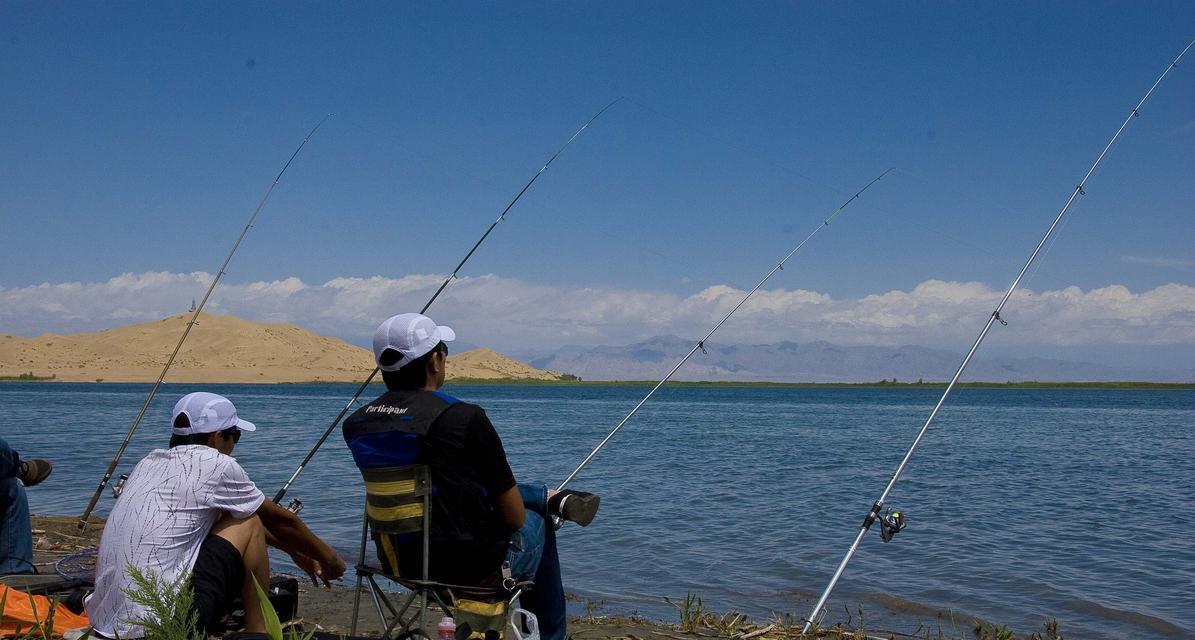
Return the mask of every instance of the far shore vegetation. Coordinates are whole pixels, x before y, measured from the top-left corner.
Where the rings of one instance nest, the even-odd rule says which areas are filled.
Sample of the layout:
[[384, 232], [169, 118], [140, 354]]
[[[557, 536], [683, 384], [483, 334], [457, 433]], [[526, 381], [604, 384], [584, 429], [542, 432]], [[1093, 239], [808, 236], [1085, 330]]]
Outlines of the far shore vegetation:
[[13, 381], [24, 382], [51, 381], [56, 380], [56, 374], [51, 374], [45, 377], [36, 375], [32, 372], [22, 373], [16, 376], [0, 376], [0, 381]]
[[[946, 381], [901, 381], [894, 378], [868, 382], [787, 382], [753, 381], [670, 381], [666, 384], [671, 387], [716, 388], [929, 388], [945, 389]], [[1139, 390], [1195, 390], [1195, 382], [1180, 383], [1139, 381], [973, 381], [956, 383], [957, 388], [1029, 389], [1116, 389]], [[473, 378], [452, 378], [447, 385], [462, 385], [483, 386], [492, 385], [606, 387], [649, 387], [658, 384], [658, 380], [583, 380], [571, 374], [565, 374], [557, 379]], [[54, 375], [38, 376], [31, 372], [13, 376], [0, 376], [0, 382], [63, 382]], [[301, 381], [286, 381], [273, 384], [294, 385], [327, 384], [360, 385], [361, 381], [333, 381], [317, 379]], [[228, 383], [212, 380], [209, 384], [272, 384], [267, 383]], [[109, 384], [143, 384], [151, 381], [137, 382], [109, 382]], [[105, 383], [104, 379], [98, 378], [94, 383]], [[381, 379], [375, 379], [372, 384], [381, 384]]]
[[[781, 382], [759, 381], [668, 381], [667, 386], [684, 387], [811, 388], [944, 388], [948, 382], [928, 382], [920, 380], [912, 382], [902, 382], [895, 379], [871, 382]], [[1006, 382], [960, 382], [955, 385], [960, 388], [1030, 388], [1139, 389], [1195, 389], [1195, 382], [1185, 383], [1169, 383], [1138, 381], [1087, 382], [1083, 381], [1069, 382], [1010, 381]], [[559, 380], [471, 379], [458, 378], [449, 380], [449, 384], [484, 385], [491, 384], [512, 385], [591, 386], [595, 387], [618, 386], [636, 387], [657, 385], [659, 380], [601, 381]]]
[[[946, 388], [947, 381], [900, 381], [894, 378], [871, 382], [782, 382], [760, 381], [670, 381], [665, 384], [672, 387], [715, 388], [722, 387], [737, 388]], [[1195, 389], [1195, 382], [1179, 383], [1139, 381], [1078, 381], [1064, 382], [1042, 381], [1023, 381], [989, 382], [957, 382], [956, 388], [1054, 389], [1059, 388], [1090, 389], [1165, 389], [1188, 390]], [[609, 387], [649, 387], [658, 384], [659, 380], [584, 380], [567, 374], [560, 379], [551, 380], [500, 378], [454, 378], [447, 381], [447, 386], [458, 385], [487, 386], [497, 385]], [[335, 382], [320, 380], [285, 382], [279, 384], [361, 384], [361, 380], [349, 382]], [[373, 384], [380, 384], [381, 380], [375, 380]]]

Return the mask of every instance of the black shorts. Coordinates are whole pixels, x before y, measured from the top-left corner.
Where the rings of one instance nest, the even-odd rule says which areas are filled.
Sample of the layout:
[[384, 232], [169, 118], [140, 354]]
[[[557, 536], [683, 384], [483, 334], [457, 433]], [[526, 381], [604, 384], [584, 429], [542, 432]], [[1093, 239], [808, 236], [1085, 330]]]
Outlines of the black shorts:
[[217, 535], [209, 535], [202, 544], [191, 575], [191, 584], [194, 594], [192, 610], [196, 612], [198, 629], [208, 634], [231, 609], [235, 599], [239, 597], [245, 576], [245, 571], [241, 554], [231, 542]]

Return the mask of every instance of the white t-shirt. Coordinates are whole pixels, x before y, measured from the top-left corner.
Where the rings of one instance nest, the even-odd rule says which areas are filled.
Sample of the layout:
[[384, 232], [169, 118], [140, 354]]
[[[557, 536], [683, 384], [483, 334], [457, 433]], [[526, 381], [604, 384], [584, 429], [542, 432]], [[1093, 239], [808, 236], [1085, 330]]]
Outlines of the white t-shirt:
[[192, 570], [202, 543], [215, 523], [226, 513], [236, 518], [245, 518], [254, 514], [265, 498], [235, 459], [204, 445], [186, 445], [169, 449], [155, 450], [138, 463], [128, 478], [103, 530], [96, 561], [95, 591], [86, 604], [87, 613], [97, 632], [111, 638], [142, 638], [144, 629], [133, 621], [147, 618], [147, 609], [129, 600], [124, 591], [135, 587], [126, 568], [131, 564], [147, 574], [153, 573], [170, 583]]

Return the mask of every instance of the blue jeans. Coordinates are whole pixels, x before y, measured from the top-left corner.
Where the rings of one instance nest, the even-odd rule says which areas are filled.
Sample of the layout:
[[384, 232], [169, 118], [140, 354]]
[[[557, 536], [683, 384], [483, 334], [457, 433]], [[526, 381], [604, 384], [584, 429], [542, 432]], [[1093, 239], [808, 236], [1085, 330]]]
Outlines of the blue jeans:
[[0, 438], [0, 574], [34, 573], [36, 569], [32, 563], [32, 541], [31, 526], [25, 489], [22, 484], [16, 477], [20, 470], [20, 460], [18, 454], [10, 448], [6, 441]]
[[521, 606], [536, 615], [542, 640], [567, 640], [567, 623], [564, 593], [555, 536], [555, 530], [547, 513], [547, 488], [543, 485], [519, 484], [518, 488], [527, 512], [524, 526], [512, 534], [507, 555], [507, 559], [514, 577], [521, 580], [532, 579], [535, 584], [534, 589], [520, 596]]

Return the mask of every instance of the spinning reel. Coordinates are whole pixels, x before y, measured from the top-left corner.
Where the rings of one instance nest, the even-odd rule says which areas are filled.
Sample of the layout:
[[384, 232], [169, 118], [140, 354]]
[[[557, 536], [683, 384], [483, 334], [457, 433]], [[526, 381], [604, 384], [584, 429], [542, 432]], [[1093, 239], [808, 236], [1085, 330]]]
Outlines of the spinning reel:
[[878, 522], [880, 526], [880, 537], [884, 543], [889, 543], [896, 534], [905, 528], [907, 522], [902, 512], [888, 508], [881, 515], [880, 510], [883, 506], [882, 502], [876, 501], [863, 522], [863, 528], [868, 529], [874, 523]]
[[880, 537], [884, 543], [890, 542], [892, 538], [906, 526], [905, 518], [902, 512], [898, 511], [893, 512], [888, 508], [883, 515], [878, 516], [877, 520], [880, 525]]

